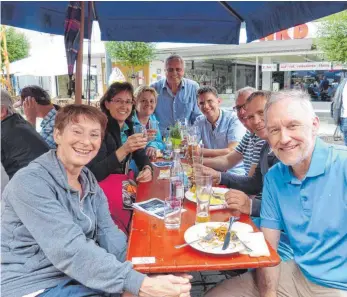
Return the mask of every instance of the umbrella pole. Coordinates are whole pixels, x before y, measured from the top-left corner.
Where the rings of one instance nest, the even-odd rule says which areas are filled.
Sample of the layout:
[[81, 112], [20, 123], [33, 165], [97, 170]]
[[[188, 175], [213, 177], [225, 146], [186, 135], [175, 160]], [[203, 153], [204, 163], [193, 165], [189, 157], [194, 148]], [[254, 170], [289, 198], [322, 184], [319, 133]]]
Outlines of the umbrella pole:
[[76, 76], [75, 81], [76, 79], [75, 99], [75, 103], [78, 104], [82, 104], [82, 84], [83, 74], [82, 70], [83, 60], [83, 50], [84, 30], [84, 1], [81, 1], [81, 13], [80, 34], [80, 45], [77, 58], [76, 67]]

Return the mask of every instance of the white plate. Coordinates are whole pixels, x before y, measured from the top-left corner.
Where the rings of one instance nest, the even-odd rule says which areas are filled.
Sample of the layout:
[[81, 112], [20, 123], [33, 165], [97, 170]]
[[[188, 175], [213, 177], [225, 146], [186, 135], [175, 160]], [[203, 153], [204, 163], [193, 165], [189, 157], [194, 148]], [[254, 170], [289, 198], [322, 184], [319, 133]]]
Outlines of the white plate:
[[[187, 192], [186, 190], [185, 196], [187, 199], [195, 203], [196, 203], [196, 194], [191, 192], [189, 189]], [[225, 200], [217, 199], [211, 196], [210, 205], [221, 205], [225, 203]], [[213, 189], [214, 193], [220, 194], [224, 194], [230, 190], [226, 188], [215, 187], [211, 188]]]
[[[226, 250], [222, 250], [223, 242], [219, 241], [220, 240], [215, 240], [213, 244], [200, 241], [195, 243], [190, 244], [190, 246], [199, 251], [211, 254], [221, 255], [228, 254], [236, 253], [244, 250], [244, 246], [239, 242], [235, 242], [231, 241], [228, 248]], [[229, 226], [229, 223], [225, 222], [226, 223], [216, 222], [210, 222], [206, 223], [202, 223], [194, 225], [187, 229], [184, 235], [184, 240], [188, 243], [198, 239], [206, 235], [207, 233], [207, 227], [217, 228], [222, 225]], [[235, 222], [232, 226], [232, 231], [239, 233], [248, 233], [253, 232], [252, 226], [244, 223], [239, 222]]]

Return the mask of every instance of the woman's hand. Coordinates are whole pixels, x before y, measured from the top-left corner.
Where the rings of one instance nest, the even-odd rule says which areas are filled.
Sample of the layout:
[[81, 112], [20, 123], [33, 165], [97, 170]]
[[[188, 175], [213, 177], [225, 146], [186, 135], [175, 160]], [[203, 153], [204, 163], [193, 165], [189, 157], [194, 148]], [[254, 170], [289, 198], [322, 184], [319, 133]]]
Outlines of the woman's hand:
[[157, 152], [156, 148], [152, 147], [147, 147], [146, 152], [146, 154], [150, 159], [156, 157]]
[[188, 278], [171, 275], [158, 275], [160, 276], [148, 277], [145, 278], [140, 289], [139, 296], [142, 297], [155, 297], [159, 296], [174, 297], [189, 297], [191, 288], [190, 280]]
[[136, 179], [137, 182], [142, 182], [140, 183], [148, 182], [152, 180], [152, 170], [150, 168], [146, 167], [139, 173], [139, 174]]
[[146, 147], [147, 143], [147, 138], [142, 135], [144, 134], [138, 133], [136, 134], [130, 135], [127, 140], [123, 145], [126, 152], [128, 154], [140, 149], [144, 149]]

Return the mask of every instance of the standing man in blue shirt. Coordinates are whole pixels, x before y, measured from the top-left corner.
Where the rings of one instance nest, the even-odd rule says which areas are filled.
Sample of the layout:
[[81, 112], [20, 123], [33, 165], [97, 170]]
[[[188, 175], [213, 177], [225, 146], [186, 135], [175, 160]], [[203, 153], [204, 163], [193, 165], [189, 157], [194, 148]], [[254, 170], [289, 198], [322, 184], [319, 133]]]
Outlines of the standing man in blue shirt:
[[265, 120], [268, 133], [268, 140], [274, 153], [281, 162], [274, 166], [265, 177], [261, 215], [261, 227], [265, 237], [276, 250], [280, 236], [280, 230], [284, 229], [288, 235], [294, 254], [294, 261], [284, 262], [275, 267], [257, 269], [255, 277], [248, 273], [240, 277], [225, 281], [206, 295], [219, 297], [250, 296], [273, 297], [278, 296], [299, 297], [347, 297], [347, 259], [346, 255], [347, 245], [347, 230], [344, 225], [347, 219], [347, 149], [326, 144], [320, 139], [316, 137], [319, 126], [319, 119], [315, 114], [308, 94], [301, 91], [290, 90], [273, 93], [265, 108]]
[[[246, 129], [239, 120], [235, 112], [222, 110], [220, 107], [221, 100], [218, 96], [217, 90], [213, 87], [209, 86], [204, 86], [198, 89], [197, 94], [198, 106], [203, 114], [197, 118], [195, 125], [198, 129], [200, 137], [204, 146], [204, 150], [203, 151], [204, 157], [214, 157], [226, 155], [234, 150], [242, 139], [246, 132]], [[242, 161], [239, 164], [232, 168], [230, 172], [243, 175], [245, 174], [245, 170]]]
[[169, 126], [173, 126], [177, 120], [187, 119], [189, 124], [193, 124], [196, 118], [201, 114], [197, 104], [196, 93], [199, 86], [196, 82], [189, 79], [183, 78], [185, 65], [182, 57], [176, 54], [172, 54], [165, 61], [165, 73], [166, 77], [150, 85], [158, 92], [158, 102], [155, 111], [155, 115], [159, 123], [159, 127], [163, 136], [165, 136], [165, 131]]

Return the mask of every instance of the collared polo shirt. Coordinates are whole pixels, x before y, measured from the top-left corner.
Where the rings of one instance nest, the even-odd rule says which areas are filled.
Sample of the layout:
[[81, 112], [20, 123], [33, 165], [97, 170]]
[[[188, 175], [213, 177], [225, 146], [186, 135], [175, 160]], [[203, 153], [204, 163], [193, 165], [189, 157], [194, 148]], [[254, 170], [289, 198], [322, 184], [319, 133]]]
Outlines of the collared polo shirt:
[[43, 139], [44, 139], [51, 149], [55, 149], [56, 148], [56, 144], [53, 137], [54, 126], [55, 124], [55, 119], [57, 112], [55, 108], [53, 107], [49, 112], [43, 119], [40, 125], [41, 127], [40, 135], [41, 135]]
[[[234, 142], [240, 142], [247, 131], [237, 117], [236, 113], [232, 111], [227, 111], [220, 109], [220, 114], [214, 129], [211, 123], [207, 119], [204, 115], [199, 116], [196, 121], [195, 125], [198, 127], [200, 135], [200, 139], [204, 143], [204, 148], [211, 149], [223, 149], [228, 147], [229, 143]], [[245, 175], [244, 167], [242, 162], [235, 166], [228, 172]]]
[[281, 163], [277, 164], [271, 168], [265, 178], [261, 211], [261, 227], [280, 230], [284, 229], [288, 236], [294, 252], [294, 259], [306, 277], [311, 281], [319, 285], [343, 290], [347, 290], [347, 230], [346, 226], [347, 218], [347, 148], [325, 144], [321, 139], [317, 138], [309, 169], [304, 180], [299, 180], [293, 174], [291, 168]]
[[178, 92], [174, 95], [168, 86], [165, 78], [152, 84], [151, 87], [155, 88], [158, 94], [157, 105], [154, 113], [159, 122], [159, 127], [163, 136], [165, 131], [169, 126], [173, 126], [178, 120], [183, 118], [188, 119], [189, 123], [193, 124], [198, 116], [201, 115], [200, 109], [198, 108], [197, 101], [197, 90], [200, 86], [194, 81], [189, 79], [183, 78]]

